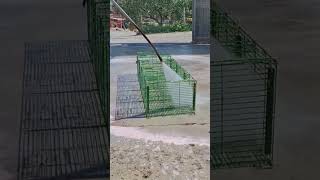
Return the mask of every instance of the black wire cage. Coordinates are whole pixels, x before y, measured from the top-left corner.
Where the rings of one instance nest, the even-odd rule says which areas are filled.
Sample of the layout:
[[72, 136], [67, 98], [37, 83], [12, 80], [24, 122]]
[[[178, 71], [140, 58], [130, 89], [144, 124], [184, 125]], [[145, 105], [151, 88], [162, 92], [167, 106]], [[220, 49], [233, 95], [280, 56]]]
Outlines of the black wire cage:
[[254, 167], [271, 168], [273, 164], [274, 115], [275, 111], [277, 62], [262, 48], [224, 11], [212, 2], [211, 5], [211, 30], [212, 38], [231, 54], [232, 59], [215, 59], [213, 51], [211, 63], [211, 166], [213, 169], [246, 167]]
[[18, 179], [70, 179], [108, 177], [110, 168], [109, 161], [109, 102], [109, 5], [109, 1], [88, 0], [87, 4], [88, 8], [88, 27], [89, 35], [88, 40], [50, 41], [25, 43], [25, 61], [23, 79], [23, 90], [18, 161]]

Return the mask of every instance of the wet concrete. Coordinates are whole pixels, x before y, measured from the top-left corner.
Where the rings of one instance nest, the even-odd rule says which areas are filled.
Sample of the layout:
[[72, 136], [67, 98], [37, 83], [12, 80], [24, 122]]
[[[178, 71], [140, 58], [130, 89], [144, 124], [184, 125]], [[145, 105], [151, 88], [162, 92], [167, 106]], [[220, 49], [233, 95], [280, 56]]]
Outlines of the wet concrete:
[[182, 126], [177, 125], [175, 126], [166, 126], [154, 127], [156, 126], [146, 128], [144, 127], [130, 127], [112, 126], [110, 130], [114, 136], [118, 136], [127, 138], [136, 139], [140, 139], [146, 141], [160, 141], [166, 143], [172, 143], [178, 145], [182, 145], [195, 144], [200, 145], [209, 146], [210, 142], [209, 138], [205, 136], [205, 133], [202, 133], [203, 128], [196, 126], [192, 126], [193, 131], [188, 131]]
[[296, 0], [284, 0], [280, 1], [270, 0], [259, 1], [253, 0], [245, 0], [241, 1], [231, 0], [217, 0], [217, 2], [237, 19], [247, 32], [273, 56], [277, 58], [279, 63], [279, 70], [277, 88], [277, 102], [275, 132], [275, 147], [274, 151], [275, 159], [275, 167], [271, 170], [243, 169], [221, 170], [214, 172], [213, 180], [234, 180], [238, 179], [255, 180], [302, 180], [306, 179], [311, 180], [315, 180], [319, 179], [320, 159], [318, 152], [320, 152], [320, 139], [319, 132], [320, 124], [319, 97], [320, 87], [320, 73], [319, 69], [320, 61], [320, 55], [318, 46], [320, 42], [320, 2], [315, 0], [300, 1]]
[[[209, 81], [210, 77], [209, 72], [210, 69], [209, 64], [209, 45], [194, 45], [190, 44], [191, 36], [191, 32], [186, 32], [182, 33], [154, 34], [149, 36], [150, 38], [160, 52], [170, 55], [197, 80], [196, 115], [185, 115], [161, 117], [156, 117], [148, 119], [144, 118], [134, 118], [112, 121], [112, 126], [121, 126], [140, 127], [134, 131], [137, 136], [145, 133], [154, 135], [151, 136], [162, 137], [170, 137], [178, 139], [185, 137], [193, 142], [198, 139], [199, 143], [209, 142], [209, 119], [210, 111], [209, 106], [210, 98]], [[136, 59], [137, 52], [151, 51], [150, 47], [145, 41], [142, 36], [135, 36], [127, 32], [111, 32], [111, 100], [110, 104], [111, 110], [111, 116], [114, 117], [116, 106], [117, 79], [118, 75], [129, 74], [137, 74]], [[114, 128], [118, 131], [115, 135], [126, 134], [126, 128]], [[128, 38], [122, 40], [122, 36]], [[111, 134], [113, 134], [112, 127], [111, 129]], [[181, 43], [175, 43], [176, 40]], [[191, 142], [187, 140], [186, 142]]]

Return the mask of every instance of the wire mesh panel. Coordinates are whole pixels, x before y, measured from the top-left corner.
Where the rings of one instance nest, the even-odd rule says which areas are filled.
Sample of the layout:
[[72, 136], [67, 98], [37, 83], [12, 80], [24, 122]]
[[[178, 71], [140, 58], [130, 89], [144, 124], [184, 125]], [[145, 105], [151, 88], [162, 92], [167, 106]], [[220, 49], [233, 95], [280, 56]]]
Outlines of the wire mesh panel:
[[93, 67], [88, 52], [88, 41], [56, 41], [49, 42], [27, 43], [25, 49], [25, 58], [22, 107], [20, 130], [19, 161], [18, 168], [18, 179], [65, 179], [106, 177], [108, 173], [109, 160], [108, 149], [109, 144], [108, 125], [105, 119], [105, 112], [101, 109], [100, 99]]
[[106, 166], [107, 162], [98, 160], [106, 159], [107, 153], [106, 144], [101, 144], [101, 139], [106, 138], [106, 128], [99, 128], [55, 129], [43, 131], [35, 129], [25, 132], [23, 139], [25, 143], [23, 147], [23, 168], [20, 175], [22, 179], [67, 179], [88, 178], [107, 177]]
[[212, 3], [211, 20], [212, 25], [211, 27], [211, 31], [215, 39], [219, 41], [219, 43], [228, 50], [235, 55], [240, 58], [268, 58], [272, 61], [274, 61], [270, 55], [255, 41], [241, 28], [239, 24], [235, 21], [222, 9], [215, 3]]
[[103, 111], [110, 115], [109, 100], [110, 100], [109, 95], [109, 89], [108, 85], [110, 81], [109, 77], [110, 67], [110, 61], [109, 63], [110, 55], [110, 27], [109, 29], [110, 23], [110, 16], [109, 18], [110, 10], [110, 0], [88, 0], [87, 10], [88, 20], [88, 37], [90, 49], [90, 57], [94, 67], [100, 97]]
[[273, 129], [274, 123], [275, 101], [275, 90], [276, 82], [277, 62], [242, 29], [233, 19], [213, 2], [211, 12], [211, 31], [213, 38], [219, 42], [234, 58], [233, 60], [223, 59], [215, 59], [214, 53], [211, 62], [211, 145], [212, 167], [215, 169], [223, 168], [246, 167], [272, 167], [273, 163], [273, 138], [274, 134]]
[[107, 151], [108, 143], [107, 125], [104, 124], [102, 112], [100, 108], [97, 92], [75, 93], [46, 94], [25, 96], [23, 113], [20, 151], [21, 161], [20, 179], [27, 179], [78, 178], [83, 178], [106, 177], [107, 173], [108, 155]]
[[128, 118], [133, 118], [144, 117], [145, 113], [143, 101], [141, 94], [139, 83], [138, 79], [137, 74], [127, 74], [125, 75], [119, 75], [118, 77], [117, 86], [117, 90], [116, 107], [115, 118], [116, 120]]
[[210, 15], [210, 7], [209, 5], [210, 1], [208, 0], [196, 0], [198, 1], [193, 1], [193, 9], [192, 7], [193, 13], [192, 11], [193, 17], [193, 34], [192, 32], [193, 39], [192, 37], [193, 42], [207, 42], [209, 41], [210, 33], [210, 27], [209, 23]]
[[25, 92], [33, 92], [38, 91], [38, 93], [51, 92], [61, 92], [80, 91], [84, 91], [88, 90], [97, 89], [96, 85], [96, 81], [93, 69], [92, 68], [92, 64], [89, 62], [82, 63], [69, 63], [47, 64], [43, 63], [37, 64], [28, 64], [26, 70], [29, 72], [26, 72], [27, 76], [25, 78], [26, 87]]
[[91, 61], [87, 58], [89, 57], [88, 45], [88, 41], [84, 40], [65, 40], [61, 41], [57, 40], [58, 41], [43, 41], [28, 43], [25, 44], [25, 49], [29, 52], [25, 54], [25, 55], [28, 60], [28, 64], [57, 64], [61, 63], [65, 64], [68, 63], [85, 63]]
[[109, 145], [109, 116], [110, 112], [109, 107], [109, 0], [88, 0], [88, 41], [55, 41], [28, 43], [25, 48], [25, 63], [24, 72], [22, 109], [20, 130], [18, 174], [18, 179], [71, 179], [107, 177], [110, 169], [108, 149]]
[[61, 92], [84, 91], [97, 89], [96, 84], [95, 75], [89, 59], [88, 42], [84, 40], [72, 41], [57, 41], [25, 43], [26, 57], [24, 84], [24, 93], [48, 93]]
[[182, 114], [195, 113], [196, 84], [196, 81], [192, 78], [190, 74], [185, 71], [173, 58], [167, 55], [162, 55], [163, 61], [165, 62], [161, 63], [156, 55], [147, 54], [139, 53], [137, 57], [138, 78], [139, 78], [140, 87], [144, 105], [146, 117], [160, 116]]
[[[222, 61], [215, 61], [212, 66], [212, 90], [211, 103], [212, 107], [211, 136], [213, 155], [213, 168], [219, 168], [253, 166], [267, 167], [272, 165], [273, 153], [273, 128], [274, 94], [274, 85], [275, 71], [274, 67], [270, 66], [267, 59], [258, 61], [258, 60], [253, 61], [248, 60]], [[254, 69], [252, 63], [258, 64], [262, 67], [258, 73]]]

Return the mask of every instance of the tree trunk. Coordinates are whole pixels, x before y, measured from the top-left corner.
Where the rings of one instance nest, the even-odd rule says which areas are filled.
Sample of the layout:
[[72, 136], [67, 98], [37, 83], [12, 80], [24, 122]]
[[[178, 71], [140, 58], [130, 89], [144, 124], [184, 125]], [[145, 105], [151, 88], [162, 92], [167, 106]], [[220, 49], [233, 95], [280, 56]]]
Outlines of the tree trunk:
[[186, 24], [186, 10], [184, 6], [183, 11], [183, 23]]
[[163, 26], [163, 18], [164, 17], [160, 16], [160, 24], [158, 25]]

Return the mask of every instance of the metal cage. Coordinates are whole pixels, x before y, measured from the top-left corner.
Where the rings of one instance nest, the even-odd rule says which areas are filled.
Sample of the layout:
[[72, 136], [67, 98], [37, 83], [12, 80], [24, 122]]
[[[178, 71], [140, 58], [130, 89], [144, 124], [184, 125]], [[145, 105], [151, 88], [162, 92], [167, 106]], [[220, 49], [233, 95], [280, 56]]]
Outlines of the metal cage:
[[[110, 55], [110, 14], [110, 0], [88, 0], [87, 10], [88, 30], [88, 35], [90, 58], [93, 64], [96, 76], [97, 82], [102, 108], [106, 113], [106, 114], [110, 114], [109, 101], [110, 100], [109, 95], [109, 88], [108, 86], [110, 81], [109, 77], [110, 71], [110, 61], [109, 63]], [[110, 117], [106, 117], [107, 120]]]
[[214, 3], [212, 3], [211, 26], [211, 32], [214, 38], [226, 49], [231, 53], [234, 59], [213, 59], [211, 62], [211, 147], [212, 169], [243, 167], [272, 167], [273, 163], [273, 150], [275, 99], [277, 62], [260, 46], [226, 13]]
[[102, 1], [88, 0], [88, 21], [89, 41], [84, 40], [34, 42], [25, 44], [25, 58], [23, 78], [23, 87], [19, 145], [17, 179], [75, 179], [108, 177], [109, 171], [109, 154], [108, 150], [109, 144], [109, 64], [109, 1]]
[[161, 55], [163, 59], [162, 64], [156, 55], [139, 53], [137, 57], [137, 65], [138, 77], [142, 96], [145, 110], [146, 117], [161, 116], [183, 114], [191, 114], [195, 113], [196, 86], [196, 82], [189, 73], [184, 70], [171, 56], [167, 55]]

